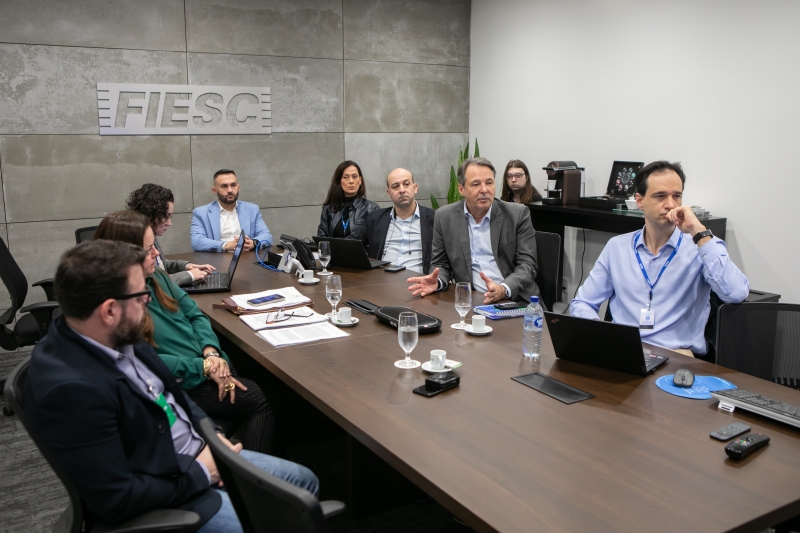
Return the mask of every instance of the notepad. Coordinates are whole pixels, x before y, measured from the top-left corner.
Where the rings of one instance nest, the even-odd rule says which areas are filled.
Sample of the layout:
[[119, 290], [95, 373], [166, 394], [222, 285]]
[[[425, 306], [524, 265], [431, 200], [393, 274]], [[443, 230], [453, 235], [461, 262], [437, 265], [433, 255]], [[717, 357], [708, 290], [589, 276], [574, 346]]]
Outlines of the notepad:
[[526, 307], [521, 307], [517, 309], [507, 310], [502, 310], [496, 309], [494, 305], [475, 306], [473, 311], [478, 314], [485, 316], [491, 320], [495, 320], [519, 317], [525, 314]]

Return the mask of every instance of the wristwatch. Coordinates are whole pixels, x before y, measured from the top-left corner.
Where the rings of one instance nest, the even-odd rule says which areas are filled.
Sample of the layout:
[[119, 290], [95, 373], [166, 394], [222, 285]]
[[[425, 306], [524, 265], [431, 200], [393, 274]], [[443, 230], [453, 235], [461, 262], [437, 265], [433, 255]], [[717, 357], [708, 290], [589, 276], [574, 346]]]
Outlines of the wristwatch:
[[706, 230], [696, 233], [693, 237], [693, 242], [696, 244], [702, 239], [706, 237], [713, 237], [713, 232], [712, 234], [711, 230], [706, 229]]
[[204, 354], [203, 355], [203, 359], [207, 359], [207, 358], [212, 356], [221, 357], [218, 351], [212, 351]]

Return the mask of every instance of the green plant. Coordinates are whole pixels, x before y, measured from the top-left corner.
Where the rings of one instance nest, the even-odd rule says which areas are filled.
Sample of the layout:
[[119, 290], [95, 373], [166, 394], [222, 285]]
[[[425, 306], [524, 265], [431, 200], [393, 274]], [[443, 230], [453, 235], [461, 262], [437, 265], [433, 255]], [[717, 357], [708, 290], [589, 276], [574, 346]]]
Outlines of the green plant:
[[[451, 165], [450, 174], [450, 182], [447, 197], [448, 204], [451, 204], [460, 200], [464, 197], [459, 193], [457, 175], [455, 168]], [[460, 166], [465, 160], [469, 158], [469, 141], [463, 151], [459, 148], [459, 153], [458, 166]], [[433, 209], [438, 209], [439, 205], [438, 200], [431, 194], [431, 204]], [[480, 157], [478, 142], [476, 137], [474, 153], [472, 157]]]

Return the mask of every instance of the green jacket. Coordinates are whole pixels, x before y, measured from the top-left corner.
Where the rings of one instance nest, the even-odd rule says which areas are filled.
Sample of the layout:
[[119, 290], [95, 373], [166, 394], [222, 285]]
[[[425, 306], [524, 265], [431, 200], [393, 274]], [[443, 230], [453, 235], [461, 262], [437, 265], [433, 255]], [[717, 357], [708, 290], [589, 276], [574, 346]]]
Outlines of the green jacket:
[[[225, 360], [229, 362], [227, 355], [223, 353], [209, 320], [200, 310], [194, 301], [159, 268], [146, 280], [152, 299], [147, 306], [154, 325], [155, 350], [176, 378], [182, 378], [181, 387], [185, 390], [193, 389], [207, 379], [203, 374], [203, 362], [202, 352], [204, 347], [212, 346], [218, 350]], [[170, 312], [157, 301], [152, 285], [157, 282], [165, 294], [177, 300], [178, 308], [177, 312]]]

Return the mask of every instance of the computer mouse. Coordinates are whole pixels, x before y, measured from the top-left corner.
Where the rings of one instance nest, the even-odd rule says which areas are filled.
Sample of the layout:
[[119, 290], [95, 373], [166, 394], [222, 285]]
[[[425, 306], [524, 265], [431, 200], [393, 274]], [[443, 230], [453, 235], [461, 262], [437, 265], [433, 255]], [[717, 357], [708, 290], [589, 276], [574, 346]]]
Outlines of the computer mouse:
[[694, 382], [694, 376], [693, 372], [687, 369], [678, 369], [675, 374], [673, 380], [674, 385], [678, 387], [691, 387]]

